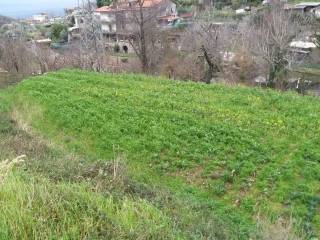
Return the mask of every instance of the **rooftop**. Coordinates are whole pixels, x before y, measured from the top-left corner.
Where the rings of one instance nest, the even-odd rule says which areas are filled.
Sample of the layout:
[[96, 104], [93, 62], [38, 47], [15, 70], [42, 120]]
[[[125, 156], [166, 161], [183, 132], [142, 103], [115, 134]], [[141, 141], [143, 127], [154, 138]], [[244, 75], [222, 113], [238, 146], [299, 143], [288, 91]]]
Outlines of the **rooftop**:
[[303, 2], [298, 4], [297, 4], [294, 6], [300, 7], [304, 6], [305, 7], [310, 7], [308, 6], [313, 7], [320, 6], [320, 2]]
[[[97, 8], [95, 11], [99, 13], [111, 12], [122, 11], [137, 9], [139, 5], [138, 6], [138, 1], [130, 1], [124, 0], [126, 1], [121, 1], [117, 3], [117, 5], [104, 6], [100, 8]], [[153, 7], [161, 3], [164, 0], [145, 0], [143, 3], [143, 8], [148, 8]]]
[[175, 20], [180, 19], [180, 17], [174, 15], [170, 15], [168, 16], [162, 16], [157, 18], [160, 20], [172, 21]]
[[301, 41], [293, 41], [290, 43], [290, 47], [304, 49], [310, 49], [315, 48], [317, 47], [315, 43], [311, 42]]
[[42, 39], [36, 40], [36, 43], [40, 43], [38, 44], [45, 43], [51, 43], [52, 41], [52, 40], [48, 38], [46, 39]]

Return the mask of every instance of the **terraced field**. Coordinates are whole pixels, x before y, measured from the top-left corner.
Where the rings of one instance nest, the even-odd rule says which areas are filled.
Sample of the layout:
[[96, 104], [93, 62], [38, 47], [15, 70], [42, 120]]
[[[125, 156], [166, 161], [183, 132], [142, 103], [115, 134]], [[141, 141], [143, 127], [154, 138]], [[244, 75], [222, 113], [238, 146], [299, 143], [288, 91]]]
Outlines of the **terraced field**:
[[[268, 239], [258, 223], [263, 222], [263, 227], [271, 225], [281, 218], [283, 222], [293, 224], [290, 234], [307, 238], [320, 236], [320, 105], [318, 98], [300, 96], [295, 94], [241, 87], [228, 87], [220, 85], [205, 85], [188, 82], [181, 82], [138, 75], [106, 75], [74, 70], [65, 70], [25, 80], [17, 86], [0, 92], [0, 148], [2, 159], [11, 159], [21, 154], [27, 154], [26, 162], [9, 174], [0, 189], [1, 207], [10, 203], [11, 208], [0, 207], [0, 228], [0, 235], [22, 237], [46, 236], [70, 238], [109, 239], [220, 239]], [[287, 231], [286, 224], [280, 224], [274, 235]]]

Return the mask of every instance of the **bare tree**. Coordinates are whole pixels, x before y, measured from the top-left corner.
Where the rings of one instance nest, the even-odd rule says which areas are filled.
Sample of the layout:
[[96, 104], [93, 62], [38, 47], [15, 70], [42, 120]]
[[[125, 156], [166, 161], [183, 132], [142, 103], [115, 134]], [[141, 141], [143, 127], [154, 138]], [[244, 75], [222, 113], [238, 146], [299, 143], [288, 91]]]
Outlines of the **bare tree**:
[[79, 57], [79, 53], [77, 50], [76, 54], [73, 49], [64, 50], [62, 53], [56, 52], [46, 45], [40, 44], [35, 41], [28, 41], [22, 38], [14, 38], [6, 36], [0, 39], [0, 67], [12, 73], [25, 74], [42, 74], [51, 71], [57, 70], [61, 68], [72, 67], [81, 67], [78, 61]]
[[138, 32], [134, 34], [138, 37], [137, 45], [133, 44], [131, 45], [134, 47], [135, 51], [140, 59], [142, 63], [143, 71], [146, 71], [148, 66], [147, 50], [146, 45], [146, 25], [149, 23], [145, 20], [152, 20], [147, 18], [150, 18], [146, 16], [143, 10], [143, 8], [144, 0], [139, 0], [137, 1], [138, 5], [138, 14], [135, 13], [137, 12], [133, 12], [133, 15], [134, 19], [138, 25]]
[[249, 19], [242, 30], [243, 37], [246, 39], [247, 47], [257, 58], [261, 58], [265, 63], [268, 70], [268, 75], [267, 82], [269, 87], [275, 87], [277, 84], [280, 88], [283, 84], [283, 79], [295, 58], [295, 54], [291, 51], [290, 44], [294, 38], [298, 37], [301, 32], [302, 25], [300, 23], [299, 19], [290, 11], [285, 11], [282, 4], [276, 3], [275, 2]]
[[230, 48], [232, 40], [232, 35], [230, 29], [228, 25], [222, 25], [213, 23], [205, 19], [198, 19], [196, 23], [186, 33], [182, 42], [183, 47], [187, 52], [191, 52], [194, 56], [194, 57], [204, 61], [205, 63], [205, 71], [203, 81], [209, 84], [217, 75], [223, 71], [223, 66], [224, 56]]
[[81, 34], [80, 35], [80, 56], [82, 68], [88, 69], [100, 72], [104, 69], [105, 54], [106, 54], [104, 42], [103, 35], [99, 21], [94, 13], [95, 7], [93, 3], [88, 0], [83, 3], [83, 10], [82, 14], [84, 19], [82, 19], [83, 23], [80, 29]]
[[130, 44], [134, 50], [141, 62], [143, 72], [148, 72], [151, 67], [155, 64], [155, 60], [159, 60], [160, 56], [164, 43], [161, 38], [162, 36], [160, 30], [157, 25], [157, 17], [163, 13], [168, 3], [166, 0], [161, 2], [156, 5], [152, 6], [145, 6], [145, 0], [137, 0], [135, 1], [129, 2], [130, 11], [129, 12], [129, 16], [127, 19], [128, 24], [127, 29], [131, 32], [131, 36], [129, 39]]
[[32, 64], [33, 60], [33, 56], [27, 46], [27, 42], [19, 38], [14, 38], [6, 36], [1, 39], [0, 50], [1, 48], [0, 64], [4, 69], [10, 72], [15, 73], [29, 73], [33, 71], [34, 65]]
[[[33, 43], [31, 48], [36, 62], [38, 62], [39, 66], [39, 73], [43, 74], [49, 71], [50, 66], [52, 68], [53, 68], [50, 63], [51, 57], [51, 52], [49, 48], [47, 47], [43, 47], [39, 46], [35, 43]], [[50, 69], [50, 70], [54, 70], [52, 69]]]

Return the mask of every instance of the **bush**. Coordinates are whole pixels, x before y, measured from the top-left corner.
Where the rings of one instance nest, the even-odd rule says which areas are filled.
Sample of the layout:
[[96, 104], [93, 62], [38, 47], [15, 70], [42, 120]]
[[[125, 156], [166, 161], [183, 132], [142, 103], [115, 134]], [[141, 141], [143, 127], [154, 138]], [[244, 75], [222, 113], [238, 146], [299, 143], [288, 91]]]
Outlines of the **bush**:
[[231, 6], [233, 10], [235, 10], [241, 7], [241, 0], [232, 0], [232, 6]]
[[51, 37], [54, 42], [61, 42], [61, 40], [64, 40], [60, 38], [66, 35], [65, 34], [65, 33], [61, 35], [62, 32], [67, 32], [67, 28], [66, 26], [62, 24], [56, 24], [58, 23], [51, 25]]
[[97, 0], [96, 3], [97, 3], [97, 7], [108, 6], [113, 2], [110, 0]]
[[222, 2], [216, 2], [215, 5], [214, 5], [217, 10], [222, 10], [223, 6], [224, 8], [224, 3]]
[[235, 52], [235, 56], [232, 64], [235, 66], [233, 72], [234, 76], [236, 80], [237, 81], [245, 83], [250, 83], [252, 79], [256, 76], [257, 72], [257, 71], [253, 57], [251, 56], [247, 50], [243, 49], [239, 49], [239, 50]]
[[63, 29], [60, 33], [60, 34], [59, 38], [61, 42], [67, 42], [68, 40], [68, 31], [65, 29]]

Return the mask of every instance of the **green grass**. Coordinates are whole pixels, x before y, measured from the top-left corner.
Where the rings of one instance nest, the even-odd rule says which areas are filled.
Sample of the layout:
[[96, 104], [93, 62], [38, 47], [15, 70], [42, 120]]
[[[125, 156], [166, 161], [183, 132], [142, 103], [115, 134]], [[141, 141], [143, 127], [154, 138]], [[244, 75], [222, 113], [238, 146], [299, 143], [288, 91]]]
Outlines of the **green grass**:
[[[18, 202], [29, 198], [29, 194], [9, 195], [16, 188], [34, 186], [34, 179], [39, 179], [39, 192], [43, 191], [48, 199], [60, 199], [72, 204], [74, 198], [91, 204], [84, 213], [81, 208], [54, 206], [60, 209], [54, 229], [62, 229], [66, 234], [74, 228], [80, 238], [90, 233], [99, 234], [98, 229], [110, 229], [109, 222], [105, 222], [95, 215], [98, 210], [113, 209], [126, 203], [131, 206], [126, 213], [117, 210], [111, 211], [112, 233], [119, 231], [119, 239], [130, 238], [131, 231], [125, 218], [121, 218], [121, 214], [137, 213], [132, 225], [146, 222], [145, 227], [135, 229], [132, 239], [141, 234], [141, 239], [247, 239], [255, 230], [255, 220], [258, 215], [275, 222], [278, 218], [293, 219], [297, 232], [304, 232], [310, 237], [319, 235], [320, 227], [319, 201], [320, 189], [320, 119], [320, 104], [317, 98], [300, 96], [296, 94], [242, 87], [228, 87], [220, 85], [207, 85], [148, 77], [143, 75], [106, 75], [73, 70], [66, 70], [22, 81], [18, 86], [0, 93], [2, 119], [0, 133], [4, 142], [0, 146], [6, 158], [22, 153], [20, 148], [31, 154], [25, 165], [25, 174], [18, 168], [9, 179], [0, 192], [0, 201], [11, 202], [22, 217], [30, 218], [43, 212], [41, 206], [45, 207], [45, 202], [38, 201], [28, 207], [39, 206], [37, 210], [24, 213], [25, 206]], [[125, 172], [118, 182], [113, 183], [112, 174], [115, 160], [119, 156], [124, 160]], [[24, 227], [28, 220], [21, 220], [22, 225], [18, 232], [37, 234], [38, 224], [34, 222]], [[91, 223], [92, 229], [82, 227], [82, 221], [74, 222], [78, 215], [91, 221], [97, 217], [99, 225]], [[43, 232], [46, 236], [69, 237], [51, 231], [51, 225]], [[0, 230], [10, 234], [11, 222]], [[105, 168], [107, 173], [105, 178], [98, 174]], [[14, 221], [11, 215], [5, 218]], [[32, 147], [29, 138], [33, 139]], [[65, 219], [71, 223], [65, 224]]]
[[320, 70], [318, 65], [316, 69], [316, 67], [304, 67], [293, 70], [298, 73], [307, 74], [318, 76], [320, 75]]
[[119, 201], [110, 196], [105, 197], [92, 191], [87, 184], [74, 184], [62, 183], [54, 184], [41, 178], [35, 178], [31, 176], [13, 174], [7, 178], [4, 186], [0, 191], [0, 199], [1, 203], [0, 208], [0, 239], [102, 239], [151, 239], [161, 239], [174, 238], [173, 230], [168, 217], [156, 208], [144, 200], [137, 200], [123, 199]]

